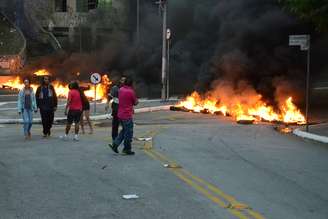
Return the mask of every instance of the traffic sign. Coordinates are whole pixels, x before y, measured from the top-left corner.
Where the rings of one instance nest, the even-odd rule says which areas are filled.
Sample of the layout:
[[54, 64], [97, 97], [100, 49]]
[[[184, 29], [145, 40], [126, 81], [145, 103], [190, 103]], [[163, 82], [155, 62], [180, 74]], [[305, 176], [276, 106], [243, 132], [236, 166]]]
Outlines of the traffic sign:
[[310, 87], [310, 63], [311, 59], [310, 57], [311, 49], [310, 47], [311, 39], [310, 35], [290, 35], [289, 38], [289, 45], [292, 46], [300, 46], [300, 49], [304, 51], [307, 51], [307, 67], [306, 86], [306, 130], [308, 133], [309, 129], [309, 124], [308, 120], [309, 116], [309, 106], [310, 100], [309, 102], [310, 96], [310, 91], [309, 93]]
[[98, 73], [93, 73], [90, 78], [91, 83], [97, 85], [95, 84], [99, 84], [101, 81], [101, 75]]
[[310, 40], [310, 35], [290, 35], [289, 38], [289, 45], [292, 46], [300, 46], [301, 50], [309, 50]]

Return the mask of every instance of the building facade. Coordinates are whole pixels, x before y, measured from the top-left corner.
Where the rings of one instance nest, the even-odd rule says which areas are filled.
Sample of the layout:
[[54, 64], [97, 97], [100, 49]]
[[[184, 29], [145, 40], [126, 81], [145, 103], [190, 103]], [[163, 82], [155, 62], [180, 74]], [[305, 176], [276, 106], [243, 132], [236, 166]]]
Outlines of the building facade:
[[47, 31], [52, 32], [61, 44], [64, 49], [76, 51], [95, 49], [100, 46], [103, 38], [110, 37], [111, 33], [118, 30], [122, 30], [126, 29], [127, 23], [127, 6], [128, 0], [24, 0], [19, 0], [24, 2], [25, 16], [34, 16], [39, 24]]

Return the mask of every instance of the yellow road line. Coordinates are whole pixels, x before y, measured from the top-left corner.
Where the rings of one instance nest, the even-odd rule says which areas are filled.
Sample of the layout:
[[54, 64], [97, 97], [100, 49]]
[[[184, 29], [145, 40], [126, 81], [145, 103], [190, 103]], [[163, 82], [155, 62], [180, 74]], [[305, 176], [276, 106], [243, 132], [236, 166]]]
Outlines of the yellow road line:
[[[176, 176], [195, 189], [201, 193], [206, 197], [223, 208], [226, 208], [230, 213], [239, 218], [242, 219], [252, 218], [257, 219], [265, 219], [260, 213], [253, 211], [250, 207], [245, 204], [239, 202], [233, 197], [225, 193], [221, 190], [215, 186], [198, 177], [193, 175], [189, 172], [183, 169], [170, 169]], [[160, 161], [164, 163], [169, 163], [169, 164], [178, 166], [176, 162], [155, 150], [145, 150], [145, 153], [154, 159]], [[211, 192], [213, 192], [216, 196], [212, 195]]]
[[[172, 170], [175, 174], [177, 176], [186, 183], [201, 193], [210, 200], [217, 204], [221, 207], [224, 208], [225, 204], [221, 199], [213, 195], [207, 190], [190, 179], [189, 179], [182, 174], [178, 171], [176, 170]], [[239, 211], [234, 209], [228, 209], [229, 212], [233, 215], [241, 219], [249, 219], [248, 217], [242, 214], [243, 213]]]
[[[215, 203], [220, 207], [222, 208], [226, 208], [227, 204], [219, 197], [214, 195], [208, 190], [204, 187], [200, 185], [184, 174], [181, 170], [182, 169], [170, 169], [171, 172], [175, 174], [178, 178], [185, 182], [188, 185], [205, 196], [207, 198]], [[239, 209], [235, 209], [230, 208], [226, 209], [233, 215], [240, 219], [249, 219], [249, 217], [245, 216]], [[158, 157], [159, 153], [153, 153], [156, 152], [152, 150], [150, 151], [145, 151], [145, 153], [151, 157], [156, 160], [159, 160], [163, 162], [168, 161], [164, 159], [163, 160], [163, 156], [159, 156]]]

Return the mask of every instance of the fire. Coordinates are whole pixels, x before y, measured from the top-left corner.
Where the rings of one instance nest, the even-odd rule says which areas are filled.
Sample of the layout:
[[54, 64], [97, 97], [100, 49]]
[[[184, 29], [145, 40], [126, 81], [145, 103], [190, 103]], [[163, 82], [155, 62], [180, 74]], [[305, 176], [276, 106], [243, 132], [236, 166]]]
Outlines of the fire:
[[39, 70], [35, 72], [34, 71], [34, 75], [39, 76], [50, 76], [51, 75], [46, 69], [42, 69], [40, 70]]
[[229, 103], [223, 103], [218, 99], [214, 98], [210, 92], [207, 96], [203, 97], [199, 94], [197, 92], [193, 92], [192, 94], [178, 104], [177, 107], [182, 107], [188, 111], [199, 112], [207, 111], [210, 113], [215, 114], [219, 112], [224, 115], [230, 115], [236, 119], [236, 121], [258, 121], [279, 122], [283, 122], [289, 124], [305, 124], [306, 122], [305, 118], [301, 112], [297, 107], [292, 101], [292, 97], [287, 98], [284, 103], [278, 106], [279, 110], [275, 110], [274, 107], [268, 105], [262, 100], [260, 95], [253, 99], [257, 100], [251, 104], [242, 101], [238, 99], [231, 97], [235, 102]]
[[282, 113], [283, 111], [283, 121], [286, 123], [291, 123], [306, 124], [306, 120], [302, 113], [301, 112], [295, 105], [292, 101], [292, 97], [289, 97], [286, 101], [284, 105], [281, 108]]
[[102, 78], [102, 83], [99, 84], [95, 86], [92, 86], [89, 90], [85, 91], [85, 94], [88, 98], [93, 99], [96, 91], [96, 96], [97, 100], [102, 100], [103, 102], [106, 101], [107, 97], [106, 98], [107, 93], [107, 89], [109, 85], [110, 86], [112, 82], [110, 80], [107, 75], [103, 75]]
[[[106, 99], [106, 95], [108, 86], [112, 83], [108, 77], [107, 75], [103, 75], [102, 78], [102, 82], [99, 84], [95, 86], [91, 86], [90, 89], [85, 91], [85, 95], [90, 99], [94, 99], [95, 92], [96, 90], [96, 96], [97, 100], [101, 100], [105, 101]], [[54, 81], [52, 84], [54, 87], [58, 97], [64, 98], [68, 98], [67, 97], [69, 91], [68, 84], [60, 81]], [[13, 90], [18, 90], [23, 88], [24, 86], [23, 82], [20, 77], [17, 76], [17, 77], [13, 79], [1, 84], [2, 87], [9, 88]], [[43, 69], [34, 73], [34, 75], [42, 76], [47, 75], [52, 75], [47, 71]], [[35, 92], [39, 85], [37, 84], [30, 84], [33, 89]]]

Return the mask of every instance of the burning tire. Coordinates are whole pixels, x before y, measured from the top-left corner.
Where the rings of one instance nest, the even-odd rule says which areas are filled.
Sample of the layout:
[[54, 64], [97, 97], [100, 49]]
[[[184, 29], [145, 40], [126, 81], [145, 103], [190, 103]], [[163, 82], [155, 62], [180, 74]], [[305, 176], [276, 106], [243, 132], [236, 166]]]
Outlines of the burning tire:
[[237, 120], [237, 123], [240, 124], [245, 125], [249, 125], [254, 124], [255, 120]]
[[175, 106], [171, 106], [170, 109], [172, 111], [182, 111], [182, 107]]

